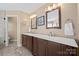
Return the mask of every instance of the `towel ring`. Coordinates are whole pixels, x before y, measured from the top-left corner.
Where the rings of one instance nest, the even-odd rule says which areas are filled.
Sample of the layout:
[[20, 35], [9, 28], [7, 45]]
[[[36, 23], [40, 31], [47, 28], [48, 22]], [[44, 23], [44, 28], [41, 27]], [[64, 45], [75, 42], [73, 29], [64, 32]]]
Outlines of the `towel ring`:
[[66, 19], [68, 20], [64, 23], [68, 23], [71, 22], [72, 24], [72, 20], [70, 19]]

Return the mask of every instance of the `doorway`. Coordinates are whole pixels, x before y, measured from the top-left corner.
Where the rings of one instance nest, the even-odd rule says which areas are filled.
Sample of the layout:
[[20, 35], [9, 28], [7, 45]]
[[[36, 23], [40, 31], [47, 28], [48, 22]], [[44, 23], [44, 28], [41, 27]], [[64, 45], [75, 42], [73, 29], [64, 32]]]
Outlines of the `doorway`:
[[[6, 15], [5, 19], [6, 17], [5, 24], [5, 30], [6, 28], [5, 35], [5, 45], [7, 46], [12, 42], [16, 42], [16, 44], [19, 48], [21, 46], [20, 39], [21, 39], [20, 36], [20, 20], [18, 16], [16, 15]], [[12, 22], [14, 23], [11, 23]], [[13, 33], [14, 33], [14, 34], [13, 35]]]
[[15, 17], [7, 17], [8, 23], [8, 42], [9, 40], [8, 44], [14, 43], [14, 41], [16, 45], [17, 41], [17, 18]]

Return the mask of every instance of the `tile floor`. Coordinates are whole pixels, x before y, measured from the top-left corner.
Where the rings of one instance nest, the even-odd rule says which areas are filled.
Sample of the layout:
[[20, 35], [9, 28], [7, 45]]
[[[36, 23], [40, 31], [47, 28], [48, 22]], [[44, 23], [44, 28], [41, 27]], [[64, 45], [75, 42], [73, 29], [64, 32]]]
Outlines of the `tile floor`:
[[18, 47], [17, 48], [16, 43], [10, 43], [8, 47], [3, 46], [1, 47], [0, 48], [0, 56], [32, 56], [31, 52], [29, 52], [26, 48], [22, 47]]

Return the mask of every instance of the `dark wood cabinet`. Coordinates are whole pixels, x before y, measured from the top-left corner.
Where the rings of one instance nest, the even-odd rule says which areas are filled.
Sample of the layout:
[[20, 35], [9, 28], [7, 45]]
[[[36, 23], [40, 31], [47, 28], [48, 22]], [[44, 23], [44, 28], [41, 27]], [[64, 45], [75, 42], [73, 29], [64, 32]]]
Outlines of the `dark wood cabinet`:
[[34, 56], [38, 56], [38, 39], [35, 37], [33, 37], [33, 46], [32, 53]]
[[45, 56], [46, 54], [47, 41], [45, 40], [44, 40], [37, 38], [34, 37], [33, 40], [33, 50], [32, 54], [36, 56]]
[[22, 46], [26, 47], [26, 35], [22, 35]]
[[32, 51], [32, 37], [30, 36], [26, 36], [26, 45], [29, 50]]
[[59, 56], [60, 54], [60, 44], [58, 44], [55, 42], [48, 41], [47, 49], [46, 54], [48, 56]]
[[62, 50], [60, 51], [62, 51], [62, 55], [65, 56], [76, 56], [77, 54], [77, 48], [70, 46], [62, 44], [61, 46]]
[[76, 56], [77, 54], [77, 49], [74, 47], [73, 47], [66, 45], [54, 42], [48, 41], [47, 51], [46, 55], [47, 53], [47, 56]]
[[79, 48], [77, 48], [77, 56], [79, 56]]
[[79, 48], [74, 47], [62, 44], [51, 41], [46, 40], [34, 37], [26, 35], [22, 35], [22, 45], [32, 52], [33, 55], [36, 56], [75, 56], [79, 55], [79, 54], [78, 51], [79, 53]]
[[77, 54], [77, 48], [70, 46], [58, 43], [54, 42], [48, 41], [47, 54], [46, 52], [47, 56], [76, 56]]
[[45, 56], [46, 55], [47, 43], [48, 41], [47, 40], [39, 39], [38, 40], [38, 55], [41, 56]]
[[23, 40], [22, 38], [22, 45], [28, 49], [28, 50], [32, 51], [32, 37], [31, 36], [23, 35], [22, 36]]

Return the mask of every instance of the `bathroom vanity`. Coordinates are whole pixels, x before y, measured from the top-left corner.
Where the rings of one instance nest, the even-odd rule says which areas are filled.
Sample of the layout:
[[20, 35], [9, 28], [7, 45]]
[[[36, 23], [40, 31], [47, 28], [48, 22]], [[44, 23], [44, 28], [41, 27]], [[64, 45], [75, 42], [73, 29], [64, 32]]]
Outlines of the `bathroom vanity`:
[[79, 55], [78, 52], [79, 52], [78, 49], [79, 51], [78, 46], [75, 40], [73, 39], [66, 38], [62, 37], [51, 37], [47, 35], [40, 34], [28, 33], [23, 33], [22, 36], [22, 45], [28, 49], [30, 51], [31, 51], [34, 56], [75, 56]]

